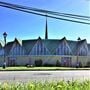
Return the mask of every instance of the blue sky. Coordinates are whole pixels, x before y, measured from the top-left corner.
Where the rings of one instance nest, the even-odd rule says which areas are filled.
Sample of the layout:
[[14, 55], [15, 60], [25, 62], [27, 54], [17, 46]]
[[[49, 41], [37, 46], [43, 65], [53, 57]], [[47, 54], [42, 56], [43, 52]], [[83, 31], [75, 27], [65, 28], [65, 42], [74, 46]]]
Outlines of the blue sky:
[[[37, 39], [39, 35], [43, 40], [45, 33], [45, 22], [46, 18], [44, 17], [35, 15], [22, 12], [10, 9], [4, 8], [5, 7], [0, 7], [0, 39], [4, 40], [2, 35], [5, 30], [8, 34], [7, 41], [11, 41], [14, 40], [15, 37], [22, 39]], [[23, 5], [37, 8], [49, 10], [54, 11], [62, 12], [67, 13], [78, 14], [83, 15], [90, 16], [90, 0], [0, 0], [1, 1], [6, 1], [11, 3]], [[64, 37], [64, 35], [67, 39], [72, 40], [77, 40], [78, 37], [81, 37], [81, 39], [87, 39], [88, 43], [90, 43], [90, 25], [87, 25], [75, 23], [60, 20], [56, 20], [54, 19], [48, 18], [48, 34], [50, 39], [60, 39]]]

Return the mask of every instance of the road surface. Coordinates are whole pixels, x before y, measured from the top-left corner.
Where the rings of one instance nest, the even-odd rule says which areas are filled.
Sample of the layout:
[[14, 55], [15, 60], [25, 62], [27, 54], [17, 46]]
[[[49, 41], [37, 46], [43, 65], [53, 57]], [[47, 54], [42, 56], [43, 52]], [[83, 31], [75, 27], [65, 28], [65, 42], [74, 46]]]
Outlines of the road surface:
[[78, 70], [77, 71], [75, 70], [73, 71], [4, 71], [0, 72], [0, 82], [11, 81], [11, 82], [14, 81], [12, 82], [18, 81], [22, 82], [33, 81], [49, 81], [52, 80], [50, 81], [54, 80], [52, 81], [63, 80], [82, 80], [89, 79], [90, 81], [90, 70], [80, 70], [82, 71]]

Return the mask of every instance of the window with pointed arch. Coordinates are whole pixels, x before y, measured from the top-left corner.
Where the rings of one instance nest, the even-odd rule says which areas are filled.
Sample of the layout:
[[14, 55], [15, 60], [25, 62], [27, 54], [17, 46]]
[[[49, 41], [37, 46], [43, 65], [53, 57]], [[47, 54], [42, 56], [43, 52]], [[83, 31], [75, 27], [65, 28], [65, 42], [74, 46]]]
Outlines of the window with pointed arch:
[[56, 55], [72, 55], [71, 49], [70, 48], [66, 42], [62, 42], [62, 44], [61, 42], [56, 50]]
[[10, 55], [13, 56], [20, 55], [24, 55], [25, 54], [24, 51], [23, 47], [19, 44], [15, 42], [12, 47], [10, 51]]
[[38, 41], [32, 49], [30, 53], [30, 55], [50, 55], [49, 51], [41, 41]]
[[84, 44], [81, 48], [80, 46], [79, 52], [79, 56], [87, 56], [88, 54], [88, 49], [87, 45]]

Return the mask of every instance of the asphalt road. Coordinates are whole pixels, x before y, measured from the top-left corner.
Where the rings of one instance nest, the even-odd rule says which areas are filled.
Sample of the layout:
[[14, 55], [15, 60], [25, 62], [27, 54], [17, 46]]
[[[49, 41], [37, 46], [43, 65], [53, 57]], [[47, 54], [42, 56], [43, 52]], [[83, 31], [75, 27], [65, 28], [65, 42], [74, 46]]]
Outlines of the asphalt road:
[[65, 80], [77, 80], [75, 79], [79, 80], [83, 80], [88, 79], [90, 80], [90, 70], [80, 70], [82, 71], [78, 70], [77, 71], [73, 70], [75, 71], [4, 71], [0, 72], [0, 82], [10, 81], [13, 82], [11, 81], [15, 82], [18, 81], [22, 82], [33, 81], [50, 81]]

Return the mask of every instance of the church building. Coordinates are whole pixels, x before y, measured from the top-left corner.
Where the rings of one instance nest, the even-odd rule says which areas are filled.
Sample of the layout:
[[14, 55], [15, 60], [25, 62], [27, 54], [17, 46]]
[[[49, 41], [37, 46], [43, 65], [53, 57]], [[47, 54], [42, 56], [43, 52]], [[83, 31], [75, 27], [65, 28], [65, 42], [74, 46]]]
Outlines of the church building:
[[76, 66], [78, 62], [79, 63], [83, 66], [87, 66], [90, 61], [90, 44], [88, 44], [86, 39], [81, 40], [79, 37], [78, 40], [75, 41], [71, 40], [67, 40], [66, 37], [64, 37], [61, 39], [49, 39], [48, 37], [47, 20], [46, 21], [45, 38], [46, 39], [41, 39], [43, 38], [39, 37], [36, 39], [22, 40], [15, 38], [14, 41], [8, 42], [5, 47], [4, 49], [4, 44], [2, 40], [0, 40], [0, 65], [1, 67], [4, 61], [4, 55], [6, 56], [5, 59], [7, 66], [17, 66], [29, 64], [30, 65], [35, 65], [35, 61], [42, 60], [42, 65], [51, 65], [55, 66], [58, 62], [58, 66], [60, 64], [62, 66]]

